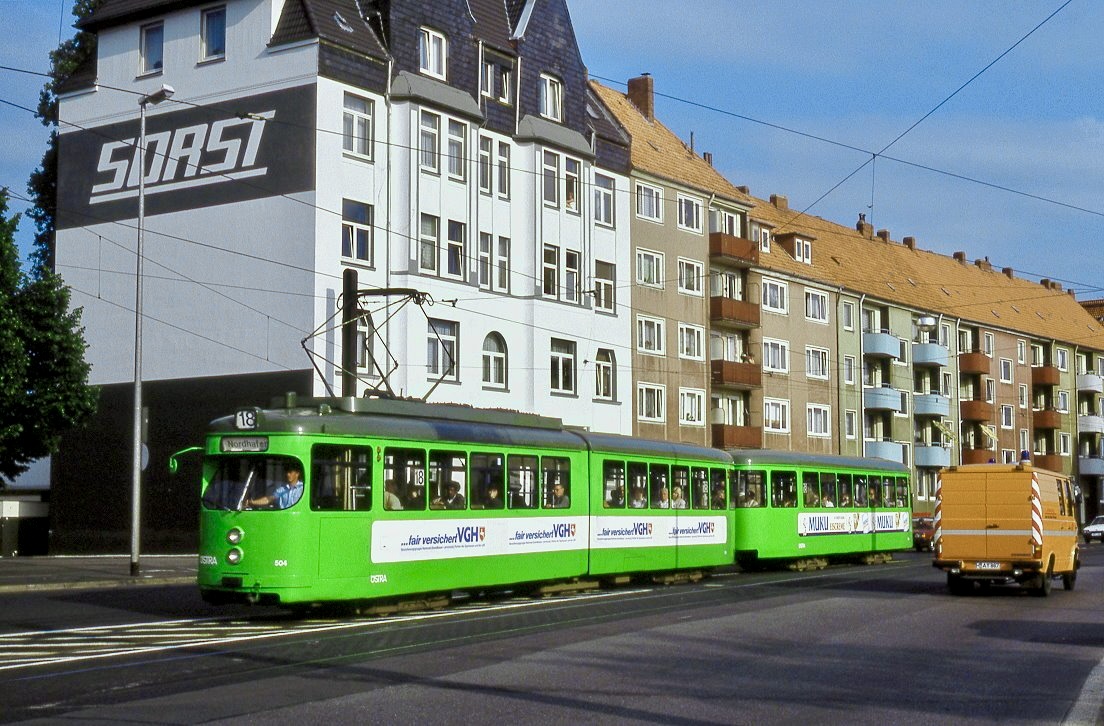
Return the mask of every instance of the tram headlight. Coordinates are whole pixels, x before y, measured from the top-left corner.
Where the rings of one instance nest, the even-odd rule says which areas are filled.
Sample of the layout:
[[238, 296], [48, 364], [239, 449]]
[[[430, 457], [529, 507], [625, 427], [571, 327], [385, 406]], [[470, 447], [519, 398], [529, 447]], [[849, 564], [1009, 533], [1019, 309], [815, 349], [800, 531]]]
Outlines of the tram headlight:
[[243, 553], [240, 548], [234, 547], [227, 552], [227, 561], [232, 565], [237, 565], [243, 560]]
[[237, 545], [243, 540], [244, 534], [243, 530], [237, 527], [234, 527], [227, 532], [226, 537], [227, 542], [233, 545]]

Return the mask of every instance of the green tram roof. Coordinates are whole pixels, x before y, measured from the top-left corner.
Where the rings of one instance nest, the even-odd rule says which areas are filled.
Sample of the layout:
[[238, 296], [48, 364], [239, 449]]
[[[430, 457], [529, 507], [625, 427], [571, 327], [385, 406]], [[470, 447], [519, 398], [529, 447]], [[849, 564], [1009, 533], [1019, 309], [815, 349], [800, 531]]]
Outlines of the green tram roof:
[[909, 469], [901, 463], [882, 459], [805, 453], [756, 449], [734, 449], [726, 450], [731, 455], [737, 466], [794, 466], [876, 471], [907, 475]]
[[249, 408], [257, 417], [257, 428], [246, 431], [235, 427], [235, 416], [222, 417], [211, 422], [211, 433], [227, 435], [251, 435], [273, 433], [372, 437], [399, 440], [455, 442], [495, 445], [600, 451], [606, 453], [713, 461], [719, 464], [731, 465], [731, 459], [724, 451], [693, 445], [650, 440], [612, 434], [601, 434], [565, 427], [560, 419], [512, 411], [476, 408], [459, 404], [433, 404], [413, 400], [346, 397], [338, 398], [301, 398], [293, 395], [276, 399], [269, 409]]

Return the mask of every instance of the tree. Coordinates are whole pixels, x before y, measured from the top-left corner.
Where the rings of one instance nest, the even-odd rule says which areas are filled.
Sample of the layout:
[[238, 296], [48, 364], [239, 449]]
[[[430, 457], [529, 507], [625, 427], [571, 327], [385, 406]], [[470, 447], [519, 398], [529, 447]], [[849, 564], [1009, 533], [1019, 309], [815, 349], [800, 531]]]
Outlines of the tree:
[[86, 421], [96, 410], [99, 390], [88, 385], [89, 366], [84, 359], [85, 344], [80, 324], [81, 310], [69, 310], [69, 292], [57, 275], [39, 263], [31, 276], [23, 275], [14, 238], [20, 215], [8, 216], [8, 192], [3, 188], [0, 192], [0, 482], [13, 479], [27, 469], [30, 462], [56, 452], [65, 431]]

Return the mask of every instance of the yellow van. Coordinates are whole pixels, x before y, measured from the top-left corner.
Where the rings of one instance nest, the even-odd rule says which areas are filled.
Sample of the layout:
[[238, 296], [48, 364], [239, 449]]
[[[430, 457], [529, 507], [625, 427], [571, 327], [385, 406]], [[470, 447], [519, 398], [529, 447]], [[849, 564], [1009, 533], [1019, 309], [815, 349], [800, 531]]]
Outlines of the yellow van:
[[937, 486], [937, 500], [934, 515], [934, 567], [946, 571], [948, 588], [956, 595], [972, 589], [972, 583], [1018, 583], [1043, 596], [1050, 594], [1052, 578], [1060, 576], [1066, 591], [1074, 588], [1079, 561], [1077, 554], [1077, 503], [1074, 496], [1075, 488], [1069, 478], [1058, 473], [1036, 468], [1026, 461], [1017, 464], [963, 465], [942, 470]]

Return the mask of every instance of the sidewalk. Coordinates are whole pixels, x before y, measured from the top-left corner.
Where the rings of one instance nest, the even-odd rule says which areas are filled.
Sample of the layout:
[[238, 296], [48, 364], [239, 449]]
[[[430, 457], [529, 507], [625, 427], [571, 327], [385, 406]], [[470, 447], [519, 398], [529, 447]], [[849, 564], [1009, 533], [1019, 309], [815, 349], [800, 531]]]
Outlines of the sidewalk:
[[130, 575], [130, 554], [93, 556], [39, 556], [0, 558], [0, 594], [10, 593], [84, 589], [94, 589], [156, 585], [194, 584], [196, 580], [197, 555], [144, 555], [139, 558], [139, 575]]

